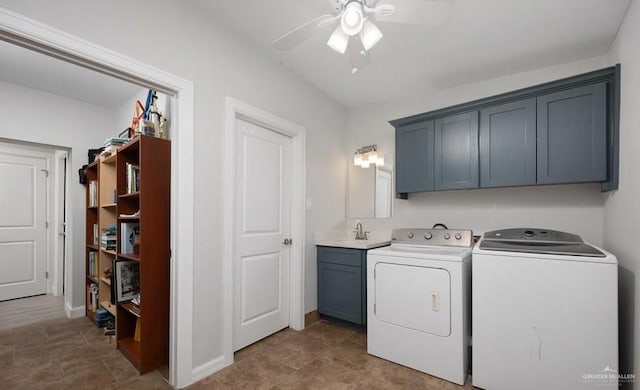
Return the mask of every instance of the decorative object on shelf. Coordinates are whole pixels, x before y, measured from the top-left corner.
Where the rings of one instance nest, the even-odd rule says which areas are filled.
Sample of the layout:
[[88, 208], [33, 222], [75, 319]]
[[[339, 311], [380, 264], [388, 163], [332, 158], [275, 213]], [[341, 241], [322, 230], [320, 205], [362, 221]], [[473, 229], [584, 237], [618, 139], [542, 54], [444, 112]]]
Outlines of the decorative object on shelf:
[[94, 162], [99, 155], [103, 152], [105, 148], [103, 147], [95, 149], [88, 149], [88, 164], [90, 164]]
[[133, 136], [133, 132], [131, 128], [132, 127], [127, 127], [127, 128], [120, 132], [118, 136], [118, 138], [125, 138], [129, 139]]
[[356, 150], [354, 157], [354, 165], [359, 166], [363, 168], [369, 168], [371, 164], [379, 166], [384, 166], [384, 157], [377, 154], [377, 145], [370, 145], [368, 146], [364, 146]]
[[119, 215], [120, 218], [136, 218], [140, 216], [140, 210], [137, 210], [136, 212], [129, 214], [124, 214], [124, 213]]
[[130, 260], [115, 259], [114, 264], [114, 275], [116, 298], [116, 302], [120, 303], [132, 300], [139, 292], [139, 262]]
[[145, 109], [141, 102], [138, 100], [133, 104], [135, 104], [134, 111], [134, 115], [131, 122], [130, 129], [133, 129], [134, 133], [134, 135], [139, 132], [139, 124], [140, 120], [144, 119], [145, 111]]

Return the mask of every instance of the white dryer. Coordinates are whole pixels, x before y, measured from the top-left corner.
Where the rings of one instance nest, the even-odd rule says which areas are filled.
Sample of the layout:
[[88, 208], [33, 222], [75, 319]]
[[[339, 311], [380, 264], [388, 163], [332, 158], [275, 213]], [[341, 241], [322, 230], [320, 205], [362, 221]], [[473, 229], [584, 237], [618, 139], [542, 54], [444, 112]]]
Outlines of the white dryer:
[[473, 336], [472, 359], [472, 380], [475, 387], [493, 390], [588, 389], [617, 388], [618, 344], [617, 260], [612, 254], [586, 243], [577, 235], [549, 230], [524, 228], [488, 232], [473, 250], [472, 281], [472, 332]]
[[368, 251], [367, 261], [367, 353], [374, 355], [458, 384], [465, 384], [468, 368], [468, 350], [470, 334], [470, 269], [472, 234], [469, 230], [421, 229], [394, 229], [391, 246]]

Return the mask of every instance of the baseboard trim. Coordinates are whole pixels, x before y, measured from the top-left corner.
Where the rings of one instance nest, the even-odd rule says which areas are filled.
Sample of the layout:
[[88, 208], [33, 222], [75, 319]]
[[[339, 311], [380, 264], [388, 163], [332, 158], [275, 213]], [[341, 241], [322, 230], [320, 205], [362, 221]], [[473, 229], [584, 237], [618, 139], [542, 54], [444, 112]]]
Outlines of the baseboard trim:
[[196, 367], [192, 371], [192, 384], [224, 368], [230, 364], [225, 364], [224, 356], [220, 356]]
[[85, 306], [71, 307], [66, 301], [65, 303], [65, 312], [67, 316], [67, 318], [71, 319], [80, 318], [85, 316]]
[[320, 320], [320, 316], [317, 310], [315, 310], [305, 314], [305, 327], [307, 327]]

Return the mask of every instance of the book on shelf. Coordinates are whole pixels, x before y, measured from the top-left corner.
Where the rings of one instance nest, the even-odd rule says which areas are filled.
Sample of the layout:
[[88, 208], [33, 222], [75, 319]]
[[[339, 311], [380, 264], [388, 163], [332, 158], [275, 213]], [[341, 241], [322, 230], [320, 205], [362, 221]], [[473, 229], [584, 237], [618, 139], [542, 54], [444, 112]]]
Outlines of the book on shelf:
[[120, 243], [121, 243], [120, 253], [129, 254], [134, 253], [138, 253], [139, 249], [140, 237], [140, 232], [139, 223], [127, 222], [123, 222], [120, 229], [121, 235]]
[[98, 255], [97, 257], [98, 252], [94, 251], [90, 251], [88, 255], [89, 266], [88, 267], [88, 272], [91, 277], [97, 277], [98, 273]]
[[118, 148], [124, 144], [129, 141], [129, 138], [112, 137], [105, 139], [105, 140], [103, 144], [105, 152], [109, 152], [117, 150]]
[[126, 163], [126, 189], [127, 189], [126, 193], [131, 194], [129, 193], [134, 193], [139, 191], [140, 182], [139, 177], [140, 170], [139, 165], [132, 164], [130, 163]]
[[104, 228], [100, 237], [100, 245], [102, 249], [109, 250], [116, 250], [116, 229], [115, 224], [110, 224], [105, 230]]
[[93, 224], [93, 245], [97, 247], [98, 245], [99, 247], [100, 242], [99, 225], [97, 224]]
[[91, 180], [89, 183], [89, 207], [97, 207], [98, 203], [98, 182], [95, 180]]

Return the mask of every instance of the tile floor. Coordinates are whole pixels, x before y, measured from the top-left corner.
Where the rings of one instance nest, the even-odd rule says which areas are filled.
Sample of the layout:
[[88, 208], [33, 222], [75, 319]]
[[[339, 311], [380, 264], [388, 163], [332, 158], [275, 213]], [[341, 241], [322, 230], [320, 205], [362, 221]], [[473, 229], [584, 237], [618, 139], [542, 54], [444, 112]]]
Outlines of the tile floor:
[[407, 389], [444, 390], [473, 389], [470, 383], [463, 387], [375, 357], [366, 353], [366, 335], [362, 330], [337, 323], [322, 320], [299, 332], [284, 330], [244, 349], [236, 353], [234, 364], [212, 375], [189, 387], [188, 390], [205, 389], [268, 389], [272, 390], [299, 389], [353, 389], [372, 390]]
[[152, 372], [141, 377], [137, 371], [103, 334], [103, 330], [97, 328], [86, 318], [70, 320], [65, 318], [52, 320], [6, 330], [0, 330], [0, 390], [17, 389], [23, 390], [32, 389], [52, 390], [83, 389], [102, 389], [106, 390], [123, 389], [171, 389], [163, 377], [168, 375], [168, 369]]
[[[192, 385], [187, 389], [269, 389], [274, 390], [301, 389], [422, 389], [435, 390], [472, 389], [470, 384], [462, 387], [366, 354], [366, 334], [361, 330], [345, 325], [321, 320], [301, 331], [284, 330], [236, 353], [234, 364]], [[0, 389], [150, 389], [171, 389], [165, 380], [167, 368], [141, 376], [125, 358], [107, 342], [99, 329], [86, 319], [82, 318], [73, 320], [61, 319], [0, 331]]]
[[0, 302], [0, 330], [4, 330], [12, 328], [54, 319], [66, 318], [64, 307], [64, 296], [43, 295], [5, 301]]

